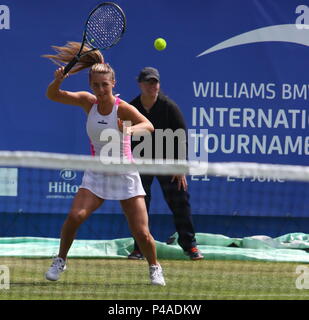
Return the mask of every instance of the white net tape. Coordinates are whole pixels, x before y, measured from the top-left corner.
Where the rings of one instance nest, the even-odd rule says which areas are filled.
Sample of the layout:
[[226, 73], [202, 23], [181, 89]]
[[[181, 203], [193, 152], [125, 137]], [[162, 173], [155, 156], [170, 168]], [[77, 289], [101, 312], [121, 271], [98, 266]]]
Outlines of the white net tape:
[[208, 162], [186, 161], [160, 160], [139, 160], [134, 163], [114, 158], [103, 158], [85, 155], [64, 154], [26, 151], [0, 151], [0, 166], [5, 167], [21, 167], [51, 169], [59, 169], [68, 168], [83, 171], [87, 169], [100, 172], [115, 173], [123, 173], [132, 170], [137, 170], [142, 174], [171, 175], [183, 174], [188, 175], [228, 176], [241, 177], [266, 177], [295, 181], [309, 181], [309, 166], [291, 165], [272, 164], [248, 162]]

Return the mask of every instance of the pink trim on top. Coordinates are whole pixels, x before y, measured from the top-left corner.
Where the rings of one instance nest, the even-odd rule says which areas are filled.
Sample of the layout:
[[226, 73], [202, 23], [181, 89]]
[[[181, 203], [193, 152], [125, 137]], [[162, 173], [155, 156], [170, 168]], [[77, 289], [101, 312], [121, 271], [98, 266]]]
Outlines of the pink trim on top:
[[123, 153], [126, 158], [130, 161], [134, 161], [133, 156], [131, 150], [131, 136], [129, 135], [123, 135]]
[[[94, 144], [93, 146], [91, 139], [90, 141], [90, 152], [92, 156], [95, 156], [95, 151]], [[98, 100], [96, 100], [96, 102], [94, 104], [98, 105]]]
[[90, 151], [92, 156], [95, 156], [95, 150], [93, 145], [90, 139]]
[[116, 95], [115, 104], [115, 105], [119, 106], [120, 100], [121, 99], [117, 96]]
[[[127, 135], [123, 134], [123, 155], [130, 161], [134, 161], [132, 152], [131, 151], [131, 135]], [[118, 106], [119, 106], [120, 100], [121, 99], [117, 96], [115, 101], [115, 105]]]

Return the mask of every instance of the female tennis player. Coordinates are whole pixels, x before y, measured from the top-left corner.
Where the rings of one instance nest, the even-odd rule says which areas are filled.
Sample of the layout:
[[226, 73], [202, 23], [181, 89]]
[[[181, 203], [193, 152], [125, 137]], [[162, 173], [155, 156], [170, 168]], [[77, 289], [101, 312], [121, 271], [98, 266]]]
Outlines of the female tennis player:
[[[155, 285], [165, 285], [162, 269], [157, 260], [155, 242], [149, 230], [147, 211], [144, 200], [145, 192], [142, 186], [140, 177], [137, 171], [130, 172], [126, 174], [109, 174], [99, 173], [87, 170], [84, 174], [82, 183], [75, 197], [70, 211], [62, 227], [60, 247], [58, 256], [54, 258], [51, 266], [46, 274], [46, 279], [53, 281], [59, 280], [61, 272], [65, 271], [67, 254], [73, 242], [79, 226], [106, 200], [119, 200], [128, 222], [132, 234], [137, 241], [149, 264], [149, 271], [151, 283]], [[62, 82], [68, 75], [64, 75], [62, 66], [55, 71], [55, 78], [49, 85], [47, 91], [47, 98], [60, 103], [81, 106], [88, 115], [86, 127], [95, 154], [99, 155], [101, 150], [107, 142], [99, 139], [103, 130], [116, 130], [121, 137], [118, 141], [120, 145], [120, 156], [131, 158], [130, 138], [129, 134], [135, 134], [154, 130], [152, 123], [133, 106], [113, 95], [113, 89], [115, 85], [115, 72], [108, 63], [104, 63], [103, 55], [98, 51], [94, 51], [85, 56], [73, 67], [70, 74], [78, 72], [85, 68], [90, 68], [89, 75], [89, 82], [93, 93], [85, 91], [71, 92], [60, 89]], [[69, 42], [65, 47], [53, 47], [58, 53], [54, 55], [44, 55], [48, 58], [58, 63], [67, 63], [76, 55], [81, 43]], [[122, 132], [122, 125], [123, 121], [130, 121], [133, 125], [126, 128], [126, 132]]]

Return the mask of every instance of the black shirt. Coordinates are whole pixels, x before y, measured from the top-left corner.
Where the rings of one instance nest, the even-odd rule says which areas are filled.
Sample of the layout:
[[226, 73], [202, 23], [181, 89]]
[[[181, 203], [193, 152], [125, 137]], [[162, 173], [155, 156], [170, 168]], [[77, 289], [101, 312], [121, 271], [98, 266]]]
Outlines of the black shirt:
[[[136, 107], [140, 113], [144, 115], [154, 126], [155, 130], [152, 134], [152, 158], [160, 158], [186, 159], [187, 151], [186, 144], [186, 126], [184, 118], [179, 108], [176, 103], [161, 92], [160, 91], [157, 100], [150, 110], [148, 111], [144, 108], [141, 102], [141, 95], [138, 96], [129, 103]], [[166, 145], [167, 139], [165, 138], [162, 139], [162, 135], [169, 134], [167, 129], [171, 129], [173, 133], [169, 136], [175, 137], [173, 140], [173, 149], [171, 144]], [[163, 155], [155, 149], [156, 141], [163, 149]], [[132, 151], [140, 142], [132, 141]], [[176, 132], [177, 129], [182, 129]], [[133, 156], [136, 156], [133, 151]]]

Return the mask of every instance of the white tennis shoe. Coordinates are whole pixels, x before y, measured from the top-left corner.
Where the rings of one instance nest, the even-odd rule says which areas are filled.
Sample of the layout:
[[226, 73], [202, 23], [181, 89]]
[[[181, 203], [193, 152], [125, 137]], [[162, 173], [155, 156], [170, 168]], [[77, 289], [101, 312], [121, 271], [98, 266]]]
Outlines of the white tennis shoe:
[[46, 279], [52, 281], [56, 281], [60, 278], [60, 274], [66, 269], [66, 265], [65, 261], [61, 258], [59, 257], [55, 257], [50, 267], [46, 273], [45, 275]]
[[151, 284], [155, 285], [159, 285], [164, 286], [166, 285], [163, 274], [163, 271], [160, 265], [151, 265], [149, 268], [149, 269]]

